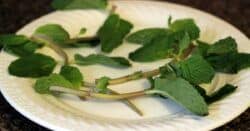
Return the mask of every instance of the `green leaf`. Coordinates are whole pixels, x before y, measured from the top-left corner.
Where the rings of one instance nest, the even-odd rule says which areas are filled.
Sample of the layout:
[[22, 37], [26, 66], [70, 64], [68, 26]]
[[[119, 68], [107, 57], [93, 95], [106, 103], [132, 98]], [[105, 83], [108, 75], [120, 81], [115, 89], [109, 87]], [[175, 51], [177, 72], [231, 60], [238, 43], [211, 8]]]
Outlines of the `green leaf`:
[[134, 61], [141, 62], [150, 62], [163, 59], [170, 57], [172, 54], [174, 50], [174, 39], [173, 37], [169, 35], [164, 35], [166, 36], [159, 36], [152, 40], [152, 43], [148, 44], [147, 44], [144, 46], [129, 54], [129, 58]]
[[185, 34], [182, 39], [179, 40], [179, 55], [181, 55], [185, 49], [187, 49], [191, 43], [190, 37], [189, 36], [187, 32], [185, 32]]
[[198, 115], [207, 115], [208, 113], [208, 108], [206, 103], [203, 98], [191, 84], [187, 81], [181, 78], [166, 79], [164, 78], [156, 78], [155, 81], [155, 88], [152, 92], [169, 98], [187, 109], [192, 112]]
[[171, 66], [171, 64], [167, 64], [163, 66], [162, 65], [159, 69], [160, 73], [160, 78], [165, 78], [170, 79], [176, 77], [176, 74], [174, 70]]
[[79, 34], [81, 35], [86, 33], [87, 31], [87, 29], [85, 28], [81, 28]]
[[87, 40], [83, 40], [73, 41], [69, 41], [64, 45], [62, 46], [67, 47], [75, 48], [84, 47], [94, 47], [100, 44], [100, 39], [96, 37], [96, 38], [91, 39]]
[[34, 53], [40, 46], [39, 44], [31, 41], [18, 45], [4, 45], [4, 50], [9, 53], [22, 57], [28, 56], [34, 54]]
[[128, 42], [133, 43], [145, 45], [146, 44], [151, 43], [151, 42], [155, 37], [167, 34], [170, 32], [165, 28], [146, 28], [148, 29], [143, 29], [135, 32], [129, 35], [126, 39]]
[[22, 77], [34, 77], [34, 78], [38, 77], [47, 76], [51, 74], [53, 70], [56, 65], [56, 61], [51, 57], [45, 55], [39, 54], [32, 54], [32, 55], [24, 57], [22, 57], [14, 61], [9, 65], [8, 70], [11, 75]]
[[85, 57], [80, 55], [81, 54], [76, 54], [75, 57], [75, 62], [76, 64], [85, 66], [90, 65], [99, 64], [107, 66], [122, 68], [126, 68], [131, 66], [130, 62], [126, 59], [122, 57], [110, 57], [99, 54], [92, 54], [88, 56]]
[[186, 31], [190, 37], [191, 40], [195, 40], [195, 39], [199, 38], [200, 29], [199, 28], [195, 23], [196, 22], [192, 19], [180, 19], [173, 22], [173, 23], [169, 25], [169, 29], [176, 33], [176, 35], [177, 39], [178, 39], [182, 38], [185, 33]]
[[220, 72], [232, 74], [238, 73], [240, 70], [245, 69], [249, 67], [250, 67], [250, 54], [245, 53], [241, 53], [234, 52], [225, 54], [217, 55], [213, 55], [206, 57], [206, 59], [213, 67], [217, 72]]
[[204, 59], [201, 56], [195, 55], [186, 60], [182, 61], [179, 63], [175, 65], [172, 66], [174, 66], [177, 73], [177, 75], [181, 76], [182, 77], [193, 84], [210, 83], [212, 80], [215, 74], [215, 72], [211, 65]]
[[39, 35], [37, 36], [42, 35], [49, 37], [53, 42], [60, 44], [64, 44], [64, 42], [70, 39], [70, 37], [68, 33], [61, 25], [55, 24], [48, 24], [41, 26], [35, 30], [34, 34], [33, 34], [34, 36]]
[[207, 103], [211, 104], [211, 103], [215, 102], [224, 98], [235, 91], [237, 88], [238, 87], [228, 84], [226, 84], [217, 91], [213, 93], [209, 96], [206, 98]]
[[224, 98], [234, 92], [237, 88], [238, 87], [228, 84], [226, 84], [217, 91], [213, 93], [209, 96], [207, 95], [205, 90], [202, 88], [198, 86], [196, 86], [196, 89], [205, 100], [208, 104], [211, 104]]
[[61, 10], [79, 9], [105, 9], [107, 5], [107, 0], [53, 0], [52, 4], [51, 4], [54, 9]]
[[70, 82], [71, 82], [74, 87], [74, 88], [79, 89], [81, 87], [83, 80], [83, 76], [79, 69], [75, 67], [66, 65], [62, 67], [60, 72], [60, 76], [61, 75]]
[[222, 39], [216, 42], [212, 45], [210, 47], [207, 51], [208, 54], [223, 54], [233, 52], [237, 52], [237, 44], [235, 40], [231, 37], [227, 37], [227, 38]]
[[109, 83], [110, 78], [108, 77], [101, 77], [101, 78], [96, 80], [96, 86], [97, 92], [103, 93], [107, 93], [108, 89], [107, 87]]
[[123, 19], [122, 19], [116, 14], [111, 14], [106, 20], [102, 26], [99, 30], [98, 33], [99, 38], [100, 36], [101, 44], [101, 50], [104, 52], [110, 52], [114, 49], [121, 45], [125, 36], [128, 34], [133, 27], [133, 25], [127, 21]]
[[8, 35], [0, 35], [0, 45], [4, 46], [5, 45], [20, 45], [25, 43], [29, 41], [30, 40], [26, 37], [22, 35], [10, 34], [6, 34]]
[[207, 50], [209, 49], [210, 45], [208, 43], [198, 40], [196, 41], [198, 45], [197, 45], [192, 54], [195, 55], [207, 56]]
[[34, 88], [37, 93], [44, 94], [49, 94], [51, 93], [49, 89], [50, 89], [51, 86], [58, 86], [68, 88], [73, 88], [73, 85], [67, 80], [62, 76], [57, 74], [51, 74], [50, 76], [44, 77], [39, 78], [36, 82], [34, 86]]
[[[206, 90], [198, 85], [194, 85], [195, 89], [199, 92], [200, 95], [206, 100], [208, 96], [207, 96]], [[207, 102], [207, 101], [206, 102]]]

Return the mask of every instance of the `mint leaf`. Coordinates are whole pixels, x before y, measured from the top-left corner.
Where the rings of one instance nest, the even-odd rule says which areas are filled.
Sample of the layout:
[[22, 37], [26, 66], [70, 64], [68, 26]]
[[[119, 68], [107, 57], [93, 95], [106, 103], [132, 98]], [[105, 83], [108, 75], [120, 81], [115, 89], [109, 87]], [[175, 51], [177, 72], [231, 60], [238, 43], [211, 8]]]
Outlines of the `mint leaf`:
[[[206, 90], [198, 85], [194, 85], [195, 89], [199, 92], [200, 95], [206, 100], [208, 96], [207, 96]], [[206, 102], [207, 102], [207, 101]]]
[[120, 18], [119, 15], [115, 14], [111, 14], [106, 20], [100, 29], [99, 28], [98, 35], [99, 36], [101, 43], [101, 50], [104, 52], [110, 52], [114, 49], [121, 45], [123, 41], [123, 39], [130, 31], [133, 27], [133, 25], [127, 21], [123, 19]]
[[237, 88], [238, 87], [228, 84], [226, 84], [217, 91], [213, 93], [209, 96], [206, 98], [207, 103], [211, 104], [211, 103], [215, 102], [224, 98], [235, 91]]
[[151, 42], [155, 37], [167, 34], [168, 33], [170, 32], [165, 28], [146, 28], [148, 29], [143, 29], [135, 32], [129, 35], [126, 39], [128, 42], [133, 43], [145, 45], [146, 44], [151, 43]]
[[79, 88], [81, 87], [83, 79], [83, 76], [79, 69], [75, 67], [66, 65], [62, 67], [60, 72], [60, 76], [61, 75], [70, 82], [72, 83], [73, 87], [78, 89]]
[[5, 45], [20, 45], [29, 41], [30, 40], [26, 37], [22, 35], [8, 34], [6, 35], [0, 35], [0, 45], [4, 46]]
[[158, 77], [162, 78], [171, 79], [176, 77], [177, 76], [175, 71], [174, 70], [171, 66], [171, 64], [167, 64], [159, 68], [160, 74], [160, 76]]
[[53, 2], [51, 4], [54, 9], [61, 10], [79, 9], [105, 9], [107, 5], [107, 0], [53, 0]]
[[202, 88], [198, 86], [196, 86], [196, 89], [205, 100], [208, 104], [211, 104], [224, 98], [234, 92], [237, 88], [238, 87], [228, 84], [226, 84], [217, 91], [213, 93], [209, 96], [207, 95], [205, 90]]
[[0, 35], [0, 45], [2, 45], [5, 51], [11, 54], [13, 54], [22, 57], [27, 56], [33, 54], [40, 46], [41, 48], [41, 44], [30, 40], [30, 39], [25, 36], [21, 35], [9, 34], [7, 35]]
[[195, 55], [186, 60], [182, 61], [177, 64], [173, 65], [178, 75], [182, 77], [193, 84], [210, 83], [213, 78], [215, 74], [215, 72], [211, 65], [204, 59], [201, 56]]
[[250, 67], [250, 54], [245, 53], [241, 53], [233, 52], [232, 53], [228, 53], [219, 55], [213, 55], [206, 57], [206, 59], [213, 67], [217, 72], [227, 73], [232, 74], [238, 73], [241, 70]]
[[187, 32], [186, 31], [182, 39], [179, 40], [179, 55], [181, 55], [185, 49], [187, 49], [191, 43], [190, 37], [189, 36]]
[[164, 36], [159, 36], [152, 40], [152, 43], [144, 45], [144, 46], [129, 54], [129, 58], [134, 61], [141, 62], [150, 62], [163, 59], [170, 57], [172, 54], [174, 50], [174, 38], [170, 35], [166, 35]]
[[101, 77], [101, 78], [96, 80], [96, 86], [97, 92], [103, 93], [107, 93], [108, 89], [107, 87], [109, 83], [110, 78], [108, 77]]
[[216, 42], [212, 45], [210, 47], [207, 51], [208, 54], [223, 54], [231, 52], [237, 52], [237, 44], [235, 40], [231, 37], [227, 37], [227, 38], [222, 39]]
[[79, 34], [81, 35], [86, 33], [87, 31], [87, 29], [85, 28], [81, 28]]
[[208, 113], [208, 108], [206, 103], [203, 98], [191, 84], [187, 81], [181, 78], [165, 79], [167, 78], [156, 78], [155, 81], [154, 87], [155, 87], [152, 92], [157, 94], [163, 96], [167, 97], [184, 107], [190, 111], [198, 115], [207, 115]]
[[22, 57], [28, 56], [34, 54], [34, 53], [40, 46], [39, 44], [31, 41], [28, 41], [28, 42], [18, 45], [4, 45], [4, 50], [9, 53]]
[[237, 49], [237, 44], [235, 40], [231, 37], [226, 37], [226, 38], [216, 41], [215, 43], [211, 45], [205, 42], [201, 41], [198, 40], [197, 43], [198, 44], [193, 54], [199, 54], [205, 57], [207, 56], [216, 55], [220, 55], [220, 54], [222, 55], [228, 53], [238, 52]]
[[49, 89], [50, 89], [51, 86], [58, 86], [67, 88], [71, 88], [74, 86], [71, 83], [62, 76], [57, 74], [51, 74], [50, 76], [44, 77], [39, 78], [36, 82], [34, 86], [34, 88], [37, 93], [44, 94], [49, 94], [51, 93]]
[[183, 38], [183, 34], [184, 35], [186, 31], [190, 37], [191, 40], [195, 40], [195, 39], [199, 38], [200, 29], [199, 28], [195, 23], [196, 22], [192, 19], [180, 19], [178, 20], [177, 20], [170, 24], [169, 27], [170, 30], [176, 33], [176, 38], [178, 39]]
[[66, 41], [70, 39], [70, 37], [68, 33], [61, 25], [55, 24], [48, 24], [41, 26], [35, 30], [34, 34], [33, 34], [34, 36], [39, 35], [37, 36], [41, 35], [46, 36], [52, 40], [54, 42], [59, 44], [63, 44]]
[[56, 65], [56, 61], [51, 57], [45, 55], [39, 54], [32, 54], [32, 55], [24, 57], [22, 57], [14, 61], [9, 65], [8, 70], [11, 75], [22, 77], [34, 77], [34, 78], [43, 76], [47, 76], [51, 74], [53, 70]]
[[94, 38], [86, 40], [78, 40], [74, 41], [74, 39], [72, 42], [72, 38], [69, 42], [68, 40], [65, 45], [62, 46], [67, 47], [75, 48], [82, 47], [94, 47], [100, 44], [100, 39], [98, 37], [94, 37]]
[[131, 66], [130, 62], [126, 59], [122, 57], [110, 57], [99, 54], [93, 54], [85, 57], [80, 55], [81, 54], [76, 54], [75, 57], [75, 63], [79, 65], [85, 66], [90, 65], [99, 64], [107, 66], [122, 68], [126, 68]]
[[192, 54], [195, 55], [207, 56], [207, 51], [210, 47], [210, 45], [208, 43], [198, 40], [196, 41], [198, 45], [197, 45]]

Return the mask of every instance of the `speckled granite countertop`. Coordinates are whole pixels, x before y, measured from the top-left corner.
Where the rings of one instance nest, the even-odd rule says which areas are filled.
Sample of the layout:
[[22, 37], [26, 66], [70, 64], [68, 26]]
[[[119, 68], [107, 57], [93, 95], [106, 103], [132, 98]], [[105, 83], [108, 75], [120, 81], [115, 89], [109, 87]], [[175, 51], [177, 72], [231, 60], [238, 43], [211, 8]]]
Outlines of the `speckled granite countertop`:
[[[49, 4], [52, 0], [0, 0], [0, 34], [5, 33], [13, 33], [26, 24], [42, 15], [46, 14], [52, 11]], [[191, 6], [197, 8], [215, 15], [223, 19], [232, 24], [238, 28], [250, 38], [250, 0], [168, 0], [168, 1], [177, 3]], [[13, 109], [6, 101], [0, 93], [0, 131], [43, 131], [48, 130], [32, 122]], [[240, 116], [229, 123], [215, 130], [216, 131], [240, 130], [245, 131], [250, 131], [250, 109], [249, 109]]]

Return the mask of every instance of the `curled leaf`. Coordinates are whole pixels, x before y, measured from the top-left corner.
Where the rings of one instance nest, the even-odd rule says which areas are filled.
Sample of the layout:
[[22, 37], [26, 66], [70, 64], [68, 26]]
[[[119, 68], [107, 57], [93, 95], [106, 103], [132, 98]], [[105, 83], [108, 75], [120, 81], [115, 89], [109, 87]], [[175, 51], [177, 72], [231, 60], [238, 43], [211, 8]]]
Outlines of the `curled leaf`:
[[4, 47], [4, 51], [5, 51], [12, 54], [22, 57], [28, 56], [34, 54], [36, 50], [37, 49], [41, 46], [37, 43], [29, 41], [29, 42], [24, 43], [19, 45], [11, 46], [13, 45], [5, 45]]
[[150, 62], [163, 59], [168, 58], [173, 54], [174, 48], [174, 38], [170, 35], [165, 35], [163, 36], [159, 36], [153, 39], [152, 42], [152, 43], [144, 45], [144, 46], [129, 54], [129, 58], [134, 61], [141, 62]]
[[170, 32], [165, 28], [145, 28], [147, 29], [143, 29], [135, 32], [129, 35], [126, 39], [128, 42], [133, 43], [145, 45], [146, 44], [151, 43], [151, 42], [155, 37], [164, 35]]
[[122, 68], [126, 68], [131, 66], [130, 62], [126, 59], [122, 57], [109, 57], [104, 55], [98, 54], [92, 54], [88, 56], [85, 57], [80, 55], [81, 54], [76, 54], [75, 56], [75, 60], [76, 64], [84, 66], [90, 65], [99, 64], [107, 66]]
[[5, 35], [0, 35], [0, 45], [20, 45], [29, 41], [29, 39], [23, 35], [9, 34]]
[[203, 95], [203, 97], [208, 104], [211, 104], [224, 98], [234, 92], [237, 88], [238, 87], [228, 84], [225, 85], [215, 92], [208, 96], [206, 93], [206, 91], [202, 88], [198, 86], [196, 86], [197, 91], [199, 92], [202, 97]]
[[101, 77], [101, 78], [96, 80], [96, 86], [97, 92], [103, 93], [107, 93], [108, 90], [107, 87], [109, 83], [110, 78], [108, 77]]
[[54, 42], [58, 44], [64, 44], [64, 42], [70, 39], [70, 37], [68, 33], [61, 25], [55, 24], [48, 24], [41, 26], [36, 29], [33, 35], [34, 36], [38, 36], [42, 35], [47, 37], [51, 39]]
[[52, 93], [50, 91], [50, 87], [53, 86], [58, 86], [68, 88], [73, 88], [73, 85], [67, 80], [62, 76], [57, 74], [51, 74], [50, 76], [44, 77], [39, 78], [36, 82], [34, 86], [34, 88], [37, 93], [44, 94], [48, 94]]
[[206, 59], [213, 67], [216, 71], [225, 73], [234, 74], [239, 72], [240, 70], [245, 69], [250, 67], [250, 54], [245, 53], [241, 53], [233, 52], [232, 53], [228, 53], [219, 55], [213, 55], [206, 57]]
[[170, 24], [169, 27], [170, 30], [176, 33], [176, 36], [174, 36], [178, 39], [183, 38], [183, 37], [185, 34], [186, 31], [190, 37], [191, 40], [195, 40], [195, 39], [199, 38], [200, 29], [199, 28], [196, 24], [194, 20], [192, 19], [179, 19], [175, 21]]
[[231, 37], [227, 37], [227, 38], [222, 39], [216, 42], [212, 45], [210, 47], [207, 51], [208, 54], [223, 54], [233, 52], [237, 52], [237, 44], [235, 40]]

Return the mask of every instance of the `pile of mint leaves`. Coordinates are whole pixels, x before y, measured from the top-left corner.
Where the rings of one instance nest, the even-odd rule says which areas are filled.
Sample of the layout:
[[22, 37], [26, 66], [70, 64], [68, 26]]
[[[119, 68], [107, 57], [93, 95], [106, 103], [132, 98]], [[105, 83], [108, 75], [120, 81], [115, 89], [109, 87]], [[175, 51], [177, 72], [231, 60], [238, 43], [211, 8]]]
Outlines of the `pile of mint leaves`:
[[[28, 78], [35, 78], [34, 90], [38, 93], [43, 94], [49, 94], [53, 95], [55, 90], [51, 90], [52, 87], [61, 87], [66, 89], [60, 90], [63, 93], [71, 93], [76, 95], [97, 98], [121, 100], [144, 95], [150, 95], [156, 97], [162, 97], [169, 98], [193, 113], [201, 116], [208, 115], [208, 105], [225, 97], [235, 91], [237, 86], [226, 84], [210, 95], [199, 85], [211, 83], [216, 73], [236, 74], [241, 70], [250, 67], [250, 54], [238, 52], [236, 40], [230, 36], [212, 43], [208, 43], [199, 40], [200, 34], [200, 29], [192, 18], [179, 19], [172, 22], [171, 16], [168, 20], [168, 25], [164, 27], [147, 28], [131, 33], [133, 28], [133, 24], [112, 10], [107, 10], [108, 1], [104, 0], [53, 0], [52, 7], [57, 10], [70, 10], [79, 9], [84, 10], [93, 9], [109, 13], [103, 25], [99, 29], [95, 36], [91, 37], [85, 37], [71, 38], [68, 32], [60, 25], [52, 23], [40, 26], [36, 29], [31, 37], [14, 34], [8, 34], [0, 35], [0, 46], [4, 51], [16, 56], [18, 58], [9, 64], [8, 70], [9, 74], [19, 77]], [[120, 78], [114, 79], [105, 76], [96, 79], [95, 83], [90, 84], [84, 81], [84, 75], [76, 66], [82, 66], [101, 65], [119, 69], [130, 68], [134, 65], [129, 61], [144, 63], [153, 62], [171, 57], [172, 61], [160, 67], [156, 67], [152, 72], [147, 72], [139, 71]], [[152, 87], [138, 93], [118, 94], [112, 91], [108, 87], [109, 85], [123, 83], [128, 81], [142, 79], [142, 78], [149, 79]], [[110, 53], [125, 42], [122, 41], [126, 41], [132, 44], [139, 44], [141, 47], [128, 54], [128, 58], [122, 57], [110, 57], [104, 54]], [[93, 54], [86, 56], [75, 54], [73, 62], [69, 62], [67, 54], [62, 50], [65, 48], [96, 48], [101, 46], [101, 52], [97, 54]], [[44, 47], [49, 47], [64, 58], [64, 64], [61, 68], [60, 72], [54, 72], [55, 67], [59, 64], [55, 59], [45, 54], [37, 53], [37, 51]], [[88, 30], [84, 27], [78, 31], [82, 35]], [[85, 86], [91, 90], [81, 90]]]

